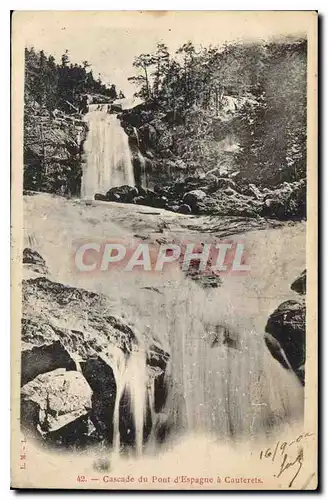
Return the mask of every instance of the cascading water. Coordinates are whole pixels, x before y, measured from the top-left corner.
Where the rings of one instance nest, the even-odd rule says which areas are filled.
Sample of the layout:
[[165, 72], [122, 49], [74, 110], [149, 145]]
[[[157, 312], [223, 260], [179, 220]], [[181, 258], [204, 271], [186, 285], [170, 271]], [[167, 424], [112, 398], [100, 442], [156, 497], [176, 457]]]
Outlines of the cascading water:
[[149, 184], [146, 171], [146, 161], [140, 150], [140, 140], [138, 130], [136, 127], [133, 127], [134, 137], [136, 138], [137, 146], [137, 157], [139, 168], [139, 181], [142, 187], [146, 188], [150, 187]]
[[[235, 311], [242, 311], [247, 299], [243, 296], [241, 302], [236, 304], [236, 283], [231, 294], [229, 280], [225, 280], [220, 289], [208, 294], [184, 280], [175, 289], [172, 282], [168, 295], [154, 295], [155, 304], [140, 303], [140, 311], [131, 311], [132, 316], [140, 318], [139, 331], [145, 331], [144, 314], [145, 309], [158, 312], [148, 317], [147, 328], [153, 332], [161, 331], [161, 340], [165, 338], [171, 356], [166, 370], [167, 400], [159, 414], [155, 409], [156, 392], [147, 372], [146, 353], [145, 349], [133, 350], [128, 357], [120, 351], [108, 353], [108, 362], [115, 374], [117, 389], [113, 420], [114, 433], [113, 448], [119, 451], [122, 440], [120, 425], [122, 415], [121, 400], [128, 397], [133, 422], [136, 453], [141, 455], [143, 447], [143, 431], [145, 426], [147, 406], [151, 412], [152, 428], [148, 442], [149, 448], [156, 443], [156, 426], [163, 419], [175, 435], [186, 432], [212, 434], [227, 439], [262, 435], [302, 417], [303, 389], [293, 373], [282, 368], [271, 356], [264, 342], [264, 324], [252, 324], [252, 316], [248, 311], [254, 309], [254, 318], [258, 318], [261, 305], [250, 302], [250, 307], [238, 323]], [[108, 105], [91, 105], [85, 119], [88, 124], [88, 133], [84, 148], [86, 159], [83, 172], [81, 198], [92, 199], [96, 193], [105, 194], [110, 187], [135, 184], [131, 155], [128, 139], [116, 115], [108, 113]], [[147, 185], [144, 159], [139, 150], [140, 175], [142, 184]], [[138, 301], [139, 287], [133, 292], [133, 279], [129, 285], [134, 301]], [[264, 251], [257, 257], [260, 263], [269, 261]], [[212, 306], [213, 311], [209, 322], [206, 317]], [[100, 291], [109, 294], [107, 279], [105, 289]], [[128, 304], [122, 300], [125, 310]]]
[[85, 160], [84, 162], [81, 187], [81, 198], [86, 199], [93, 199], [96, 193], [104, 194], [112, 187], [124, 185], [135, 186], [134, 174], [130, 149], [128, 142], [128, 137], [121, 125], [117, 115], [108, 113], [108, 104], [96, 104], [89, 106], [89, 111], [84, 118], [88, 126], [88, 132], [84, 147]]
[[143, 187], [148, 187], [148, 181], [146, 171], [146, 163], [145, 159], [141, 153], [142, 152], [138, 151], [138, 158], [140, 166], [140, 170], [141, 184]]
[[121, 350], [114, 346], [109, 345], [106, 357], [103, 353], [101, 357], [113, 370], [115, 376], [116, 386], [116, 394], [115, 405], [113, 415], [113, 449], [118, 453], [120, 449], [121, 442], [120, 429], [120, 418], [122, 418], [120, 411], [120, 404], [125, 391], [129, 398], [135, 431], [135, 442], [136, 452], [139, 457], [142, 453], [143, 439], [143, 432], [146, 409], [146, 397], [147, 379], [148, 377], [146, 363], [146, 357], [144, 349], [138, 349], [134, 350], [126, 357]]

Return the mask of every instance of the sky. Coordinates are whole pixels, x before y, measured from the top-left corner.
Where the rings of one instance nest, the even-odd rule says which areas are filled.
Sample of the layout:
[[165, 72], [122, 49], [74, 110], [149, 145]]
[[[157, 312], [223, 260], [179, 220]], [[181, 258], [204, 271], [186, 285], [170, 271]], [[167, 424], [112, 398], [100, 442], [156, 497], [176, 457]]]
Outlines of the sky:
[[48, 55], [53, 54], [58, 62], [63, 53], [68, 49], [71, 62], [78, 63], [87, 60], [91, 65], [95, 78], [100, 73], [102, 81], [106, 83], [114, 83], [127, 97], [131, 97], [136, 89], [132, 83], [128, 82], [127, 78], [134, 75], [136, 70], [132, 65], [135, 56], [153, 51], [159, 41], [166, 43], [170, 51], [174, 51], [184, 43], [190, 40], [196, 45], [221, 45], [225, 42], [241, 40], [266, 40], [287, 35], [305, 35], [309, 22], [309, 13], [304, 12], [268, 11], [243, 12], [215, 11], [147, 11], [143, 12], [133, 11], [23, 11], [14, 13], [13, 28], [13, 35], [18, 32], [25, 46], [33, 46], [38, 50], [43, 49]]

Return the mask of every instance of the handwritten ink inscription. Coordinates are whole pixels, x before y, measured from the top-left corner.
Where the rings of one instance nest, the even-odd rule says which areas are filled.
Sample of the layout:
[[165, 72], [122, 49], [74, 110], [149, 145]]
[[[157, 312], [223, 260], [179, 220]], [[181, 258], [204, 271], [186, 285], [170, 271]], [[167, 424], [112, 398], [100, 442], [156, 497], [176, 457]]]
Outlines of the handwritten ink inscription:
[[292, 487], [296, 479], [300, 473], [304, 463], [304, 451], [303, 444], [306, 439], [314, 435], [313, 433], [302, 433], [295, 439], [289, 442], [287, 441], [277, 441], [274, 447], [265, 449], [260, 452], [260, 459], [263, 460], [270, 461], [278, 466], [274, 477], [279, 478], [283, 477], [287, 471], [292, 471], [292, 477], [288, 484], [288, 487]]

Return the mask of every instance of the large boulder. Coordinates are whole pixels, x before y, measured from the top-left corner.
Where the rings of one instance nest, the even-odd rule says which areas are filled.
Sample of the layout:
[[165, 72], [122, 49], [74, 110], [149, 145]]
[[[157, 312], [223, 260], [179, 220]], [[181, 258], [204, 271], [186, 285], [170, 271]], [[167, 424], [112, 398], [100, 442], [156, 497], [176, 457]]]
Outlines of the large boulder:
[[106, 439], [107, 442], [112, 443], [113, 435], [113, 416], [117, 390], [117, 386], [113, 369], [100, 356], [94, 356], [81, 363], [82, 373], [93, 391], [92, 398], [92, 409], [90, 413], [90, 418], [94, 425], [100, 439]]
[[109, 190], [106, 194], [106, 197], [107, 201], [118, 201], [124, 203], [130, 203], [132, 202], [134, 197], [138, 196], [139, 193], [137, 188], [133, 186], [125, 185], [121, 185], [123, 186], [114, 187]]
[[183, 197], [183, 204], [188, 205], [190, 206], [192, 210], [197, 210], [198, 205], [204, 201], [206, 199], [207, 195], [203, 190], [197, 189], [198, 190], [193, 190], [186, 193]]
[[178, 213], [185, 214], [190, 214], [192, 211], [191, 207], [188, 205], [184, 203], [185, 204], [180, 205], [177, 209]]
[[140, 194], [143, 198], [144, 199], [144, 203], [143, 204], [157, 208], [165, 208], [167, 204], [167, 198], [163, 195], [160, 193], [155, 192], [155, 191], [148, 188], [146, 188], [139, 186], [138, 190]]
[[104, 195], [100, 193], [96, 193], [94, 196], [94, 199], [100, 201], [108, 201], [106, 195]]
[[83, 416], [88, 414], [92, 406], [91, 399], [92, 395], [92, 391], [88, 383], [80, 372], [59, 369], [54, 371], [40, 375], [23, 386], [21, 390], [21, 415], [22, 425], [32, 432], [42, 435], [56, 431]]
[[[22, 343], [21, 366], [21, 384], [24, 385], [35, 378], [36, 376], [61, 368], [68, 370], [76, 370], [77, 365], [73, 358], [64, 347], [59, 340], [51, 343], [38, 346], [34, 346], [30, 344]], [[26, 319], [23, 319], [23, 325], [22, 330], [24, 333], [27, 329], [32, 327], [32, 325], [26, 325]], [[37, 330], [37, 326], [34, 322], [34, 326]]]
[[287, 369], [292, 369], [296, 374], [304, 385], [304, 368], [306, 349], [305, 327], [306, 317], [306, 312], [305, 301], [301, 299], [299, 300], [289, 300], [282, 303], [271, 315], [268, 320], [265, 330], [265, 341], [272, 355]]
[[298, 278], [292, 283], [291, 288], [294, 291], [300, 294], [301, 295], [305, 295], [306, 293], [306, 270], [304, 270]]

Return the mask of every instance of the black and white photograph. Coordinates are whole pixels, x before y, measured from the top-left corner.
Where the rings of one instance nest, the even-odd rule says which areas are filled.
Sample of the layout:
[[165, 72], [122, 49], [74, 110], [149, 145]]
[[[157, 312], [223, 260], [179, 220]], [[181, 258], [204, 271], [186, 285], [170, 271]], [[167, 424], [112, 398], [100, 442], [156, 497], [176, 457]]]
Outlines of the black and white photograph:
[[12, 148], [12, 299], [14, 303], [12, 334], [12, 488], [132, 490], [313, 490], [317, 488], [317, 339], [316, 299], [317, 259], [316, 241], [317, 193], [317, 11], [15, 11], [12, 16], [13, 143]]

